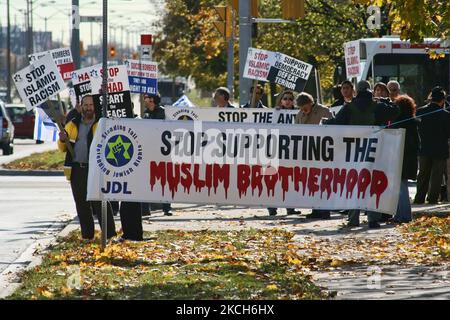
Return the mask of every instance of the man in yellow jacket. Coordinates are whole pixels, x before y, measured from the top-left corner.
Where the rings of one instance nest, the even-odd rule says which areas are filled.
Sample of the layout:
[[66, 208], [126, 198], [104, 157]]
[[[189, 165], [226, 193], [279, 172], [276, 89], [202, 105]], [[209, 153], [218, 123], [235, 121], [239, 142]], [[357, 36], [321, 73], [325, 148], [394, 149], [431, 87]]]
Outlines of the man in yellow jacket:
[[[93, 214], [97, 215], [101, 226], [101, 202], [97, 201], [86, 201], [87, 189], [89, 150], [98, 123], [95, 114], [93, 99], [92, 95], [85, 95], [81, 100], [81, 117], [75, 117], [65, 125], [65, 131], [59, 133], [58, 147], [61, 151], [66, 152], [64, 171], [67, 179], [70, 180], [72, 191], [81, 228], [82, 238], [91, 241], [94, 237], [94, 221]], [[107, 231], [107, 237], [110, 238], [116, 235], [114, 221], [111, 208], [108, 204]], [[66, 144], [68, 140], [75, 154], [68, 153]]]

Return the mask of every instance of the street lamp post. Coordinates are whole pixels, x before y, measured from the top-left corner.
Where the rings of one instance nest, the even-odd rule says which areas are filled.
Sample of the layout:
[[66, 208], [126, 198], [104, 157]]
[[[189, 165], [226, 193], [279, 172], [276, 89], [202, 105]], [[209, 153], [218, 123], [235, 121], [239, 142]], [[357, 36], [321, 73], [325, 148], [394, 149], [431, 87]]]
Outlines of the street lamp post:
[[[107, 51], [108, 41], [107, 37], [108, 31], [107, 17], [108, 11], [108, 0], [103, 0], [103, 49], [102, 51], [103, 55], [102, 70], [103, 68], [102, 81], [102, 93], [103, 97], [102, 106], [102, 117], [105, 118], [107, 117], [106, 109], [107, 107], [107, 98], [108, 94], [107, 85], [107, 69], [108, 49]], [[102, 249], [105, 249], [107, 244], [107, 202], [102, 200], [101, 206], [102, 228], [102, 235], [101, 239]]]
[[80, 25], [79, 6], [79, 1], [77, 0], [72, 0], [72, 31], [71, 48], [75, 69], [80, 69], [80, 34], [79, 29]]

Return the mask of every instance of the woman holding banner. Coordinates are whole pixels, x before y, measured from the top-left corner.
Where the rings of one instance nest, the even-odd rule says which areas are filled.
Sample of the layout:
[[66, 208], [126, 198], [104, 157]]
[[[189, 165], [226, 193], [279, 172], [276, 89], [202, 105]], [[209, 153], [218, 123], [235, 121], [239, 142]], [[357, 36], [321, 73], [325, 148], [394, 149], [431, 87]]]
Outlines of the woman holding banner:
[[[294, 100], [295, 100], [294, 96], [294, 92], [290, 90], [286, 90], [281, 93], [278, 96], [276, 104], [276, 109], [279, 110], [291, 110], [295, 108]], [[301, 212], [297, 211], [293, 208], [287, 208], [287, 214], [290, 215], [297, 214], [301, 214]], [[277, 215], [277, 208], [268, 208], [269, 216], [273, 216]]]

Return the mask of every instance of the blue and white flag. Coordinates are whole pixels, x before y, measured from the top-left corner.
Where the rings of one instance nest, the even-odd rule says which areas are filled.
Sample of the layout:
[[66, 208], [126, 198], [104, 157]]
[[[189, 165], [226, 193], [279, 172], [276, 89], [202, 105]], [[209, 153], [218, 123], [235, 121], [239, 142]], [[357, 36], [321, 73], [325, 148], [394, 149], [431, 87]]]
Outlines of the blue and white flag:
[[37, 140], [53, 142], [57, 141], [58, 137], [58, 131], [59, 131], [57, 126], [45, 112], [45, 111], [38, 107], [36, 109], [35, 116], [34, 139]]
[[195, 107], [195, 105], [190, 101], [186, 95], [184, 95], [178, 99], [173, 105], [175, 107]]

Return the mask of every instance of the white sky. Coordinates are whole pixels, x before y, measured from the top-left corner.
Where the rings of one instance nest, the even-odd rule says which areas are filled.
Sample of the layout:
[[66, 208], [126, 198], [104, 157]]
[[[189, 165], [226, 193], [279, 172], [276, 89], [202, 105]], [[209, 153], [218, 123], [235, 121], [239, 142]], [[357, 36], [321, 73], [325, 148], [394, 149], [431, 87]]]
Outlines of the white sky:
[[[115, 40], [119, 43], [123, 38], [123, 43], [135, 47], [139, 44], [140, 40], [139, 34], [144, 33], [154, 34], [156, 30], [151, 24], [161, 18], [165, 0], [108, 0], [108, 26], [114, 29], [109, 29], [108, 40]], [[59, 40], [63, 38], [64, 44], [69, 45], [71, 33], [71, 21], [70, 16], [72, 5], [72, 0], [33, 0], [33, 31], [45, 31], [45, 19], [47, 16], [47, 31], [52, 31], [53, 40]], [[10, 18], [13, 25], [16, 21], [19, 26], [24, 27], [25, 21], [24, 13], [27, 7], [27, 0], [10, 0]], [[80, 16], [102, 16], [102, 6], [103, 0], [79, 0]], [[84, 41], [85, 48], [91, 44], [91, 23], [80, 23], [80, 40]], [[92, 23], [92, 40], [94, 45], [101, 43], [102, 27], [100, 23]], [[0, 0], [0, 21], [2, 26], [6, 26], [6, 0]], [[123, 37], [122, 32], [121, 26], [123, 29]]]

